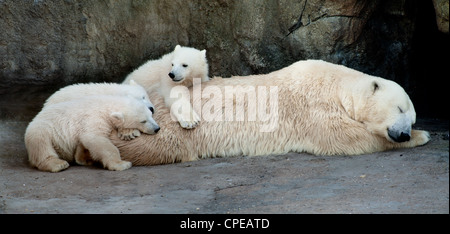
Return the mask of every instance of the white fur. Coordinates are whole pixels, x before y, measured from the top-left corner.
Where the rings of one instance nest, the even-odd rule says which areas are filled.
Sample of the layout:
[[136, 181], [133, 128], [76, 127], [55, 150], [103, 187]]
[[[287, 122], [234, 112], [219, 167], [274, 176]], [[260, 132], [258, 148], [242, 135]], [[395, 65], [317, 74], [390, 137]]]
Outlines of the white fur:
[[[98, 83], [76, 84], [64, 87], [59, 90], [53, 94], [48, 98], [44, 104], [44, 107], [57, 103], [75, 100], [89, 96], [96, 95], [128, 96], [136, 99], [143, 102], [152, 113], [154, 113], [154, 106], [151, 102], [145, 89], [134, 81], [130, 80], [129, 84], [105, 83]], [[123, 129], [118, 132], [118, 136], [125, 140], [131, 140], [138, 136], [140, 136], [140, 132], [136, 129]]]
[[[421, 130], [409, 130], [416, 120], [414, 108], [406, 92], [397, 84], [388, 80], [368, 75], [343, 66], [315, 60], [297, 62], [287, 67], [268, 74], [239, 77], [233, 77], [226, 79], [215, 78], [203, 84], [201, 88], [204, 91], [213, 87], [223, 94], [227, 87], [255, 87], [278, 87], [277, 127], [271, 132], [259, 131], [263, 120], [251, 121], [242, 121], [221, 119], [208, 121], [203, 120], [201, 125], [190, 131], [184, 131], [173, 124], [170, 120], [169, 110], [163, 106], [161, 97], [157, 93], [149, 95], [159, 110], [154, 117], [163, 128], [157, 135], [143, 136], [129, 142], [120, 141], [113, 133], [110, 138], [127, 160], [137, 165], [149, 165], [187, 161], [208, 157], [224, 157], [245, 155], [250, 156], [304, 152], [323, 155], [352, 155], [365, 154], [397, 148], [415, 147], [427, 143], [430, 139], [429, 133]], [[194, 103], [201, 102], [199, 113], [207, 111], [213, 106], [218, 106], [221, 116], [225, 116], [226, 104], [222, 99], [212, 99], [208, 96], [197, 95], [193, 99]], [[388, 134], [389, 129], [398, 133], [410, 134], [410, 140], [398, 142]], [[269, 108], [269, 102], [265, 102]]]
[[[157, 60], [152, 60], [148, 61], [127, 76], [123, 83], [126, 84], [133, 80], [144, 87], [149, 94], [156, 92], [163, 96], [167, 107], [171, 107], [173, 103], [178, 100], [170, 97], [170, 94], [173, 88], [179, 86], [192, 87], [194, 78], [199, 78], [202, 82], [209, 81], [208, 72], [208, 66], [206, 56], [206, 50], [201, 51], [194, 48], [184, 47], [177, 45], [173, 52], [165, 55], [161, 58]], [[184, 114], [173, 113], [173, 114], [183, 128], [189, 129], [194, 128], [199, 124], [200, 118], [193, 109], [190, 100], [185, 99], [182, 97], [183, 108], [187, 110]]]
[[48, 98], [43, 106], [47, 106], [53, 104], [77, 99], [92, 95], [109, 95], [130, 96], [142, 101], [150, 109], [154, 109], [154, 105], [152, 104], [145, 89], [134, 81], [130, 80], [129, 84], [103, 83], [98, 83], [76, 84], [64, 87], [57, 91]]
[[131, 166], [130, 162], [122, 161], [118, 150], [107, 138], [112, 131], [119, 131], [123, 129], [136, 129], [148, 134], [153, 134], [160, 128], [153, 119], [151, 111], [141, 102], [129, 97], [106, 95], [97, 96], [89, 96], [65, 102], [61, 102], [45, 106], [29, 124], [25, 133], [25, 143], [31, 165], [45, 171], [57, 172], [65, 169], [69, 166], [68, 162], [75, 162], [79, 164], [86, 165], [93, 161], [100, 161], [108, 170], [125, 170]]

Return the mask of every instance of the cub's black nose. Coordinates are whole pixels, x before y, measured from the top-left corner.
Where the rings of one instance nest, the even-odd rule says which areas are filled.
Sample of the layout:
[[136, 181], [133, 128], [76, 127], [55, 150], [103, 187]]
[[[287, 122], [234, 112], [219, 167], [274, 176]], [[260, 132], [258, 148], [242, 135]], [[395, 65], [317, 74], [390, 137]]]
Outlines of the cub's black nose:
[[160, 130], [159, 126], [158, 128], [154, 129], [155, 134], [156, 133]]
[[175, 78], [175, 76], [172, 72], [168, 74], [170, 78], [173, 78], [171, 79]]

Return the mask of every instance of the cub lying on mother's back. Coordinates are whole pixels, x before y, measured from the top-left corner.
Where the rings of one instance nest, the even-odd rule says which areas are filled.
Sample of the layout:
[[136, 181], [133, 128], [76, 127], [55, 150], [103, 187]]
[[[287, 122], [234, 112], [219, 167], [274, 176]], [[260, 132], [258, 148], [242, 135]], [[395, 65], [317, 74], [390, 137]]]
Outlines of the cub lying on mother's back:
[[[184, 47], [177, 45], [173, 51], [156, 60], [151, 60], [139, 67], [127, 76], [123, 83], [127, 84], [132, 80], [143, 86], [149, 94], [155, 92], [157, 92], [164, 97], [164, 100], [167, 107], [171, 107], [176, 100], [170, 96], [172, 88], [179, 86], [192, 87], [195, 78], [199, 78], [201, 82], [205, 82], [209, 80], [208, 73], [208, 66], [206, 56], [206, 50], [201, 51], [194, 48]], [[171, 112], [179, 123], [181, 127], [188, 129], [195, 128], [201, 120], [199, 115], [194, 111], [190, 102], [186, 97], [182, 97], [177, 101], [185, 111], [181, 113], [175, 111]]]

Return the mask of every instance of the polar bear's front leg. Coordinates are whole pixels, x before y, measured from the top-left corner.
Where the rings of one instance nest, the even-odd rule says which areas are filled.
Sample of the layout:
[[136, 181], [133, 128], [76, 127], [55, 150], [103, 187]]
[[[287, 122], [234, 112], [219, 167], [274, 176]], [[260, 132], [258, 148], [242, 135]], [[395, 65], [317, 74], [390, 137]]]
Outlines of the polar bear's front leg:
[[120, 171], [128, 169], [132, 166], [131, 162], [121, 160], [120, 153], [118, 149], [111, 142], [108, 138], [101, 136], [93, 134], [86, 134], [80, 136], [80, 141], [84, 148], [88, 150], [92, 159], [92, 160], [101, 162], [106, 169], [111, 170]]
[[187, 129], [192, 129], [196, 127], [200, 122], [200, 118], [190, 105], [188, 105], [189, 109], [192, 110], [188, 113], [190, 114], [176, 116], [181, 127]]
[[171, 104], [169, 100], [169, 102], [167, 106], [171, 108], [171, 113], [176, 119], [179, 123], [182, 128], [189, 129], [195, 128], [200, 122], [200, 118], [198, 114], [196, 113], [188, 100], [184, 98], [181, 98]]

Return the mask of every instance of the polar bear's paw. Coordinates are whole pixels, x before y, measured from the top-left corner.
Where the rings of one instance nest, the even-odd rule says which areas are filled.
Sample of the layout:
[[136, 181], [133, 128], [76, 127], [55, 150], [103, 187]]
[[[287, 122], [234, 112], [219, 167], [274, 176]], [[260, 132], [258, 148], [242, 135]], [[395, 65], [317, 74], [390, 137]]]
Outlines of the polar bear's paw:
[[411, 136], [411, 140], [409, 141], [411, 141], [416, 145], [412, 145], [414, 146], [412, 147], [417, 146], [423, 145], [429, 142], [431, 139], [429, 132], [421, 130], [412, 130]]
[[186, 121], [180, 120], [182, 121], [179, 121], [181, 127], [187, 129], [192, 129], [198, 126], [199, 122], [200, 121]]
[[122, 129], [122, 130], [118, 132], [118, 137], [122, 140], [128, 141], [133, 139], [141, 135], [140, 131], [136, 129]]
[[66, 161], [58, 158], [54, 158], [52, 157], [47, 160], [39, 165], [38, 166], [39, 169], [45, 171], [55, 172], [59, 172], [68, 168], [69, 167], [69, 163]]
[[186, 118], [182, 118], [184, 117], [178, 119], [179, 122], [181, 127], [187, 129], [192, 129], [198, 126], [200, 122], [200, 117], [194, 112], [192, 112], [192, 118], [190, 118], [190, 116]]
[[122, 160], [120, 161], [110, 162], [106, 164], [106, 168], [109, 170], [116, 171], [122, 171], [131, 168], [132, 164], [133, 163], [126, 161], [122, 161]]

